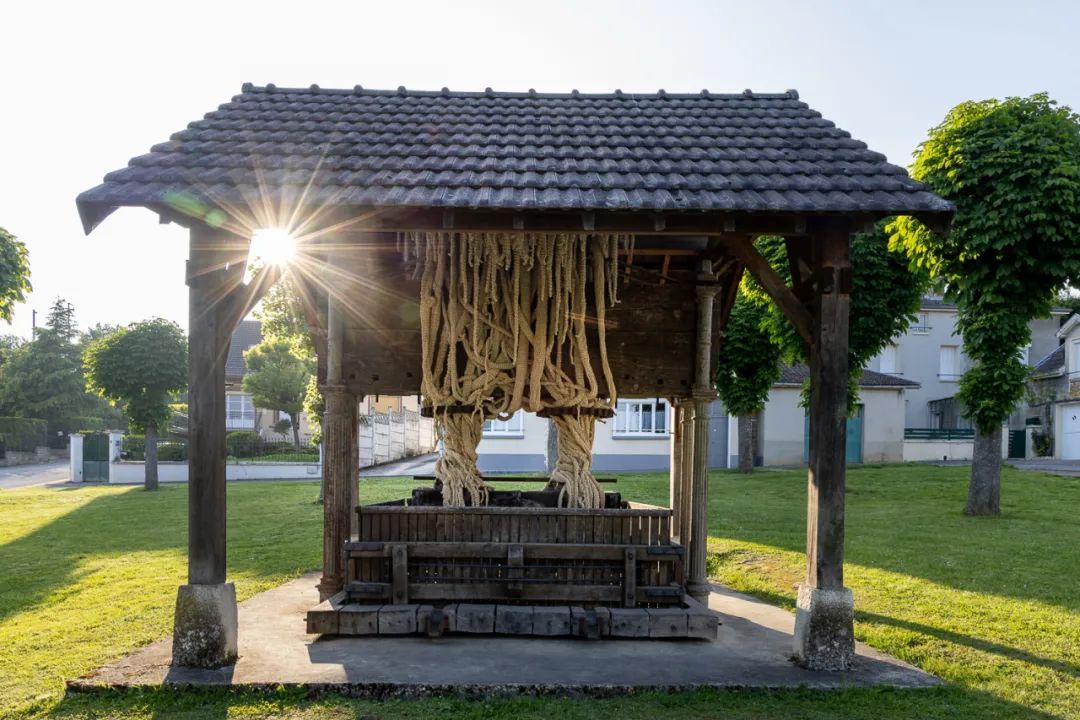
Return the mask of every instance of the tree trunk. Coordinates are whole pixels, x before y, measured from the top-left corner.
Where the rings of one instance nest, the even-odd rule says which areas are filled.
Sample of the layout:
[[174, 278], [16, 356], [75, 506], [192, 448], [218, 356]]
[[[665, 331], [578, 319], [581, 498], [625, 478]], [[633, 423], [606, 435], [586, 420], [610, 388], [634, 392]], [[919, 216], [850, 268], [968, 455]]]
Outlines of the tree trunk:
[[156, 424], [151, 423], [147, 426], [145, 434], [144, 465], [144, 484], [145, 490], [152, 491], [158, 489], [158, 451], [157, 447], [158, 439], [158, 430]]
[[738, 439], [738, 465], [740, 472], [747, 473], [751, 473], [753, 469], [754, 457], [753, 415], [747, 414], [740, 414], [737, 421], [738, 425], [737, 429]]
[[989, 433], [984, 433], [977, 427], [975, 432], [973, 458], [969, 491], [965, 514], [970, 515], [998, 515], [1000, 511], [1000, 502], [1002, 429], [999, 424]]
[[290, 416], [294, 440], [294, 446], [298, 451], [300, 448], [299, 425], [299, 413], [292, 413]]

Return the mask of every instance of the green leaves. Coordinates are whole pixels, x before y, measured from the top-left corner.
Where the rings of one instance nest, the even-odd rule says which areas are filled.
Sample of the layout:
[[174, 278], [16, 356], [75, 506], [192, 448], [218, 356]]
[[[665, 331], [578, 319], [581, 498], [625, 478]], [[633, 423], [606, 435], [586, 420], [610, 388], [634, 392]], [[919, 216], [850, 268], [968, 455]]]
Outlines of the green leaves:
[[294, 415], [302, 410], [310, 379], [316, 369], [312, 356], [298, 353], [293, 342], [284, 338], [268, 337], [245, 352], [244, 357], [248, 370], [243, 379], [243, 390], [251, 394], [254, 406], [282, 411]]
[[905, 251], [913, 263], [926, 268], [945, 281], [960, 310], [959, 327], [972, 366], [961, 383], [959, 395], [973, 419], [984, 432], [1003, 422], [1022, 396], [1026, 372], [1016, 355], [1030, 338], [1027, 322], [1048, 313], [1055, 293], [1080, 274], [1080, 121], [1070, 109], [1058, 106], [1043, 93], [1029, 97], [963, 103], [952, 110], [919, 148], [911, 174], [958, 207], [950, 234], [935, 235], [913, 218], [900, 218], [889, 227], [892, 245]]
[[[905, 332], [917, 313], [920, 300], [929, 283], [929, 273], [926, 268], [909, 262], [900, 246], [891, 246], [885, 230], [885, 223], [881, 223], [871, 232], [852, 236], [850, 247], [852, 270], [852, 285], [849, 334], [850, 401], [853, 407], [858, 397], [857, 382], [868, 362], [894, 338]], [[779, 349], [781, 361], [791, 365], [807, 361], [805, 343], [764, 290], [749, 275], [744, 275], [740, 291], [758, 309], [761, 329]], [[757, 247], [770, 264], [790, 285], [791, 275], [784, 238], [764, 237], [758, 240]]]
[[779, 348], [762, 328], [765, 311], [740, 292], [731, 313], [723, 336], [720, 342], [718, 371], [716, 385], [720, 399], [731, 415], [755, 414], [763, 408], [771, 387], [779, 377]]
[[4, 229], [0, 227], [0, 317], [9, 323], [11, 322], [14, 305], [25, 300], [25, 296], [32, 288], [30, 282], [30, 272], [28, 252], [24, 244]]
[[162, 319], [152, 319], [115, 330], [90, 342], [83, 354], [83, 362], [89, 388], [122, 407], [133, 429], [144, 432], [148, 427], [166, 427], [171, 413], [170, 405], [174, 395], [187, 387], [187, 344], [184, 332], [176, 323]]

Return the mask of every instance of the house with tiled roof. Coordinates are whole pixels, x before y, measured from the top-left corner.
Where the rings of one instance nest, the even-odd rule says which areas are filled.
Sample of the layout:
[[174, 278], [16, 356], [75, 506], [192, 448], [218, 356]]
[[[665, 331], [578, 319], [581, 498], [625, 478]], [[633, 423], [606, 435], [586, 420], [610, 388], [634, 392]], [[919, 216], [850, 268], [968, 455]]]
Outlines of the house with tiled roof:
[[1032, 431], [1043, 435], [1046, 443], [1043, 447], [1047, 455], [1059, 459], [1080, 459], [1080, 314], [1072, 314], [1061, 326], [1056, 335], [1060, 344], [1036, 363], [1029, 385], [1030, 389], [1029, 396], [1034, 400], [1027, 413], [1027, 422], [1036, 429]]

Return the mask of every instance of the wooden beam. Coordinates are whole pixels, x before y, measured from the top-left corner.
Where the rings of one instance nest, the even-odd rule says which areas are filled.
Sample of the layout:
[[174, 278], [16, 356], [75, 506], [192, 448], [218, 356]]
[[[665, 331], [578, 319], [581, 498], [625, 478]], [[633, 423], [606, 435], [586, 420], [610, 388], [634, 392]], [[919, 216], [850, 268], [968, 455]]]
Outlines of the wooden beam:
[[660, 285], [664, 285], [668, 277], [670, 266], [671, 258], [671, 254], [665, 254], [663, 260], [661, 270]]
[[728, 246], [744, 267], [748, 270], [774, 301], [802, 338], [808, 343], [812, 340], [813, 323], [811, 315], [795, 294], [754, 246], [749, 237], [729, 239]]
[[816, 289], [817, 315], [811, 347], [811, 383], [807, 539], [807, 584], [814, 588], [843, 589], [844, 519], [846, 459], [846, 424], [848, 413], [848, 347], [850, 295], [842, 276], [850, 271], [849, 239], [846, 229], [824, 233], [820, 241], [819, 261], [815, 265], [815, 275], [825, 278]]

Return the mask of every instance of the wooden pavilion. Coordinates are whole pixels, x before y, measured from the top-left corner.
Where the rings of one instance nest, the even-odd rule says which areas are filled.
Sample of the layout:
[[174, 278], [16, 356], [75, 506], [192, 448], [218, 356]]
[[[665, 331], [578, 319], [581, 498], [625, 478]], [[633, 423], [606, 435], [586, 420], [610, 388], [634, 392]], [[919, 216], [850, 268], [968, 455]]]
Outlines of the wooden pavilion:
[[[662, 533], [685, 548], [685, 590], [694, 599], [709, 594], [706, 572], [708, 423], [718, 345], [744, 269], [754, 275], [809, 345], [812, 382], [806, 578], [798, 593], [795, 657], [811, 668], [847, 668], [853, 653], [853, 600], [843, 578], [845, 439], [850, 287], [849, 237], [887, 216], [914, 215], [932, 227], [946, 227], [954, 208], [801, 102], [797, 93], [683, 94], [565, 94], [382, 90], [285, 89], [244, 85], [242, 93], [79, 196], [77, 204], [87, 234], [119, 206], [144, 206], [191, 231], [187, 278], [190, 299], [189, 578], [178, 594], [173, 662], [194, 665], [224, 664], [236, 655], [236, 605], [226, 566], [224, 365], [230, 334], [272, 280], [271, 272], [243, 282], [252, 235], [262, 228], [285, 228], [301, 240], [295, 276], [305, 299], [326, 405], [323, 597], [343, 591], [358, 538], [357, 399], [367, 394], [419, 394], [421, 350], [416, 271], [396, 248], [401, 233], [562, 233], [634, 236], [634, 247], [620, 258], [620, 302], [608, 311], [605, 323], [611, 370], [621, 397], [668, 398], [676, 412], [671, 470], [671, 508]], [[793, 287], [785, 284], [752, 245], [760, 235], [783, 235], [792, 265]], [[406, 561], [387, 550], [387, 566]], [[386, 592], [406, 592], [405, 578]]]

